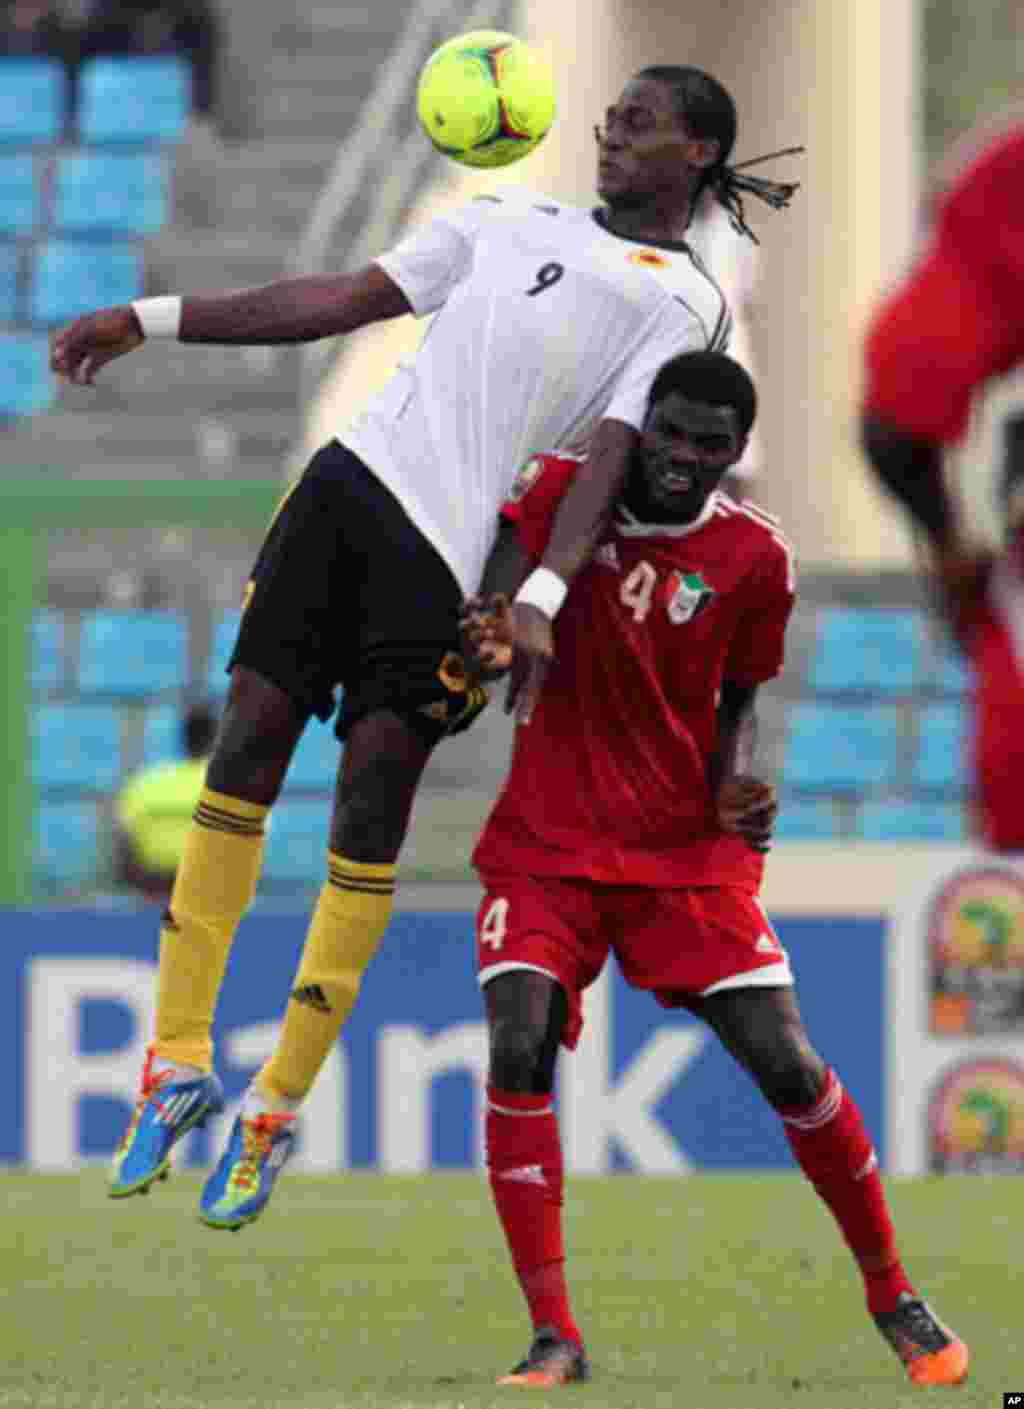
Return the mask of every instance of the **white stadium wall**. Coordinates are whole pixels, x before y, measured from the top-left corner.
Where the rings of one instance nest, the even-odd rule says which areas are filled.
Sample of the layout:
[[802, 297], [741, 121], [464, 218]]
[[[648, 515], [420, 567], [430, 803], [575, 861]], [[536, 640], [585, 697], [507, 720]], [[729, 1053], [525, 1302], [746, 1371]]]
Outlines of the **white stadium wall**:
[[[521, 169], [492, 176], [448, 167], [414, 212], [414, 221], [497, 181], [518, 180], [568, 200], [593, 199], [594, 159], [592, 127], [632, 71], [657, 60], [698, 64], [720, 76], [736, 97], [740, 115], [739, 159], [803, 142], [808, 151], [767, 171], [801, 180], [802, 188], [789, 212], [771, 212], [752, 199], [747, 212], [762, 241], [761, 273], [750, 338], [762, 396], [760, 426], [763, 445], [758, 498], [782, 518], [804, 563], [902, 566], [911, 560], [901, 522], [882, 506], [857, 456], [853, 423], [859, 384], [859, 340], [871, 301], [909, 254], [917, 190], [915, 83], [917, 50], [912, 0], [776, 0], [756, 6], [732, 0], [689, 20], [660, 0], [565, 0], [557, 7], [535, 0], [524, 4], [520, 31], [549, 54], [559, 82], [559, 115], [551, 135]], [[419, 337], [409, 319], [349, 339], [310, 413], [307, 449], [338, 431]]]

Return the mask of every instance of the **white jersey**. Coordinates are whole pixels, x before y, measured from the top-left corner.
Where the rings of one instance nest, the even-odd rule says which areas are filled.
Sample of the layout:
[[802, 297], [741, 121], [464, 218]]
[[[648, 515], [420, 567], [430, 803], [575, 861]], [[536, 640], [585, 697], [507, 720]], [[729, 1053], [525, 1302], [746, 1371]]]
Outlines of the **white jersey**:
[[731, 320], [723, 294], [695, 253], [682, 243], [652, 245], [613, 235], [600, 224], [600, 214], [515, 189], [484, 196], [424, 226], [376, 261], [404, 292], [416, 316], [437, 312], [414, 359], [400, 367], [341, 439], [388, 486], [417, 526], [449, 564], [464, 593], [475, 593], [496, 530], [497, 516], [522, 464], [535, 454], [579, 444], [603, 417], [640, 429], [653, 376], [666, 360], [688, 350], [725, 350]]

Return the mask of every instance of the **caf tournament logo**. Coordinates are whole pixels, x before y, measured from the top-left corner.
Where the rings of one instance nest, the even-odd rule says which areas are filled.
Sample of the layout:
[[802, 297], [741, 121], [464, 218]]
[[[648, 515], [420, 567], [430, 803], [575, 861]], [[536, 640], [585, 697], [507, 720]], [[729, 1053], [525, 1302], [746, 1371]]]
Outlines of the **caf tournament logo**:
[[683, 572], [674, 570], [669, 577], [667, 587], [667, 613], [672, 624], [683, 624], [692, 620], [706, 609], [717, 593], [705, 580], [699, 571]]
[[941, 1173], [1024, 1173], [1024, 1067], [1016, 1061], [992, 1058], [959, 1063], [941, 1077], [930, 1097], [928, 1111], [929, 1162], [931, 1170]]
[[1007, 1033], [1018, 1028], [1024, 1031], [1024, 878], [1005, 868], [989, 866], [964, 870], [952, 877], [935, 898], [926, 917], [930, 999], [930, 1030], [938, 1036], [976, 1036]]

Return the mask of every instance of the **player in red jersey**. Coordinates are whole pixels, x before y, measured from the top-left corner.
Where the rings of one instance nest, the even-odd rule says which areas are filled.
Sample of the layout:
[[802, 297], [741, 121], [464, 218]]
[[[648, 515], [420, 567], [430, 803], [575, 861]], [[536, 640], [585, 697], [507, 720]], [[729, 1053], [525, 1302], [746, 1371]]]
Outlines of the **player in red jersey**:
[[1024, 360], [1024, 122], [1012, 119], [996, 132], [973, 134], [951, 154], [943, 187], [934, 201], [932, 235], [921, 259], [884, 302], [873, 321], [866, 343], [866, 387], [862, 423], [864, 448], [878, 475], [925, 534], [954, 631], [976, 670], [973, 755], [979, 820], [984, 841], [1000, 851], [1024, 851], [1024, 818], [1020, 782], [1024, 774], [1024, 635], [1024, 468], [1018, 455], [1009, 455], [1003, 484], [1009, 546], [997, 561], [970, 548], [943, 476], [943, 450], [963, 438], [974, 393]]
[[[566, 1289], [561, 1221], [563, 1161], [552, 1096], [558, 1046], [574, 1047], [582, 1027], [581, 992], [597, 978], [611, 950], [631, 985], [648, 990], [665, 1007], [686, 1007], [706, 1021], [779, 1113], [796, 1160], [833, 1213], [863, 1273], [870, 1313], [918, 1383], [956, 1383], [966, 1374], [967, 1351], [917, 1296], [901, 1265], [872, 1145], [856, 1104], [812, 1047], [802, 1024], [788, 959], [757, 899], [776, 810], [775, 789], [751, 775], [756, 688], [779, 672], [794, 590], [791, 556], [772, 518], [719, 492], [718, 483], [742, 453], [755, 413], [754, 386], [739, 364], [718, 353], [693, 353], [668, 361], [653, 382], [641, 436], [616, 512], [555, 621], [555, 660], [529, 721], [517, 730], [509, 777], [473, 854], [486, 891], [477, 919], [478, 963], [491, 1035], [486, 1140], [491, 1188], [535, 1330], [531, 1352], [501, 1383], [552, 1386], [587, 1378], [587, 1362]], [[485, 573], [483, 599], [472, 604], [467, 628], [485, 655], [510, 637], [503, 600], [543, 554], [551, 522], [578, 466], [571, 458], [551, 455], [533, 459], [522, 472]]]

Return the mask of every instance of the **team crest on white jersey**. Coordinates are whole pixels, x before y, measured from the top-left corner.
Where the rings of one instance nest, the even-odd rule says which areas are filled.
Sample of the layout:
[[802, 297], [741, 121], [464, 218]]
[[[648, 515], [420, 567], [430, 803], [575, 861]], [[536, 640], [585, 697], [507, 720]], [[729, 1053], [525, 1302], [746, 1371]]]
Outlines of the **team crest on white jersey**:
[[519, 471], [513, 484], [509, 497], [513, 503], [521, 501], [537, 481], [543, 470], [543, 465], [539, 458], [532, 458], [525, 463]]
[[670, 575], [667, 591], [667, 614], [672, 624], [683, 624], [692, 620], [708, 606], [716, 594], [714, 589], [705, 580], [699, 571], [683, 572], [675, 571]]
[[669, 260], [655, 250], [646, 249], [644, 250], [631, 252], [626, 256], [630, 262], [644, 267], [661, 268], [668, 268]]

